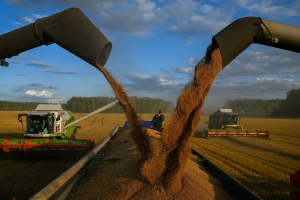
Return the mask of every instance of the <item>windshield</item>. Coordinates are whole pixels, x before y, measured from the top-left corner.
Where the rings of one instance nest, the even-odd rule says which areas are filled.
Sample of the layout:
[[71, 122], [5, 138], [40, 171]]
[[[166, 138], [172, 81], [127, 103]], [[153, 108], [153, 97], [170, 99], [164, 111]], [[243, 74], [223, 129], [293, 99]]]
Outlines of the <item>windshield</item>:
[[47, 134], [49, 133], [49, 129], [48, 118], [47, 116], [31, 115], [32, 116], [27, 116], [27, 121], [28, 133], [43, 134]]
[[230, 125], [237, 125], [238, 120], [238, 116], [236, 115], [232, 115], [228, 114], [224, 116], [224, 120], [225, 124]]

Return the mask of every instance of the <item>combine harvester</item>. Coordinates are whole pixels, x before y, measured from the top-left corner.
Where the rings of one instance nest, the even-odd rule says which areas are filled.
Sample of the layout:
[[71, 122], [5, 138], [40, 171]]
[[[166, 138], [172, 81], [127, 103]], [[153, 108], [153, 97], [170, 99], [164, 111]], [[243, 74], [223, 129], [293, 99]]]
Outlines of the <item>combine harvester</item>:
[[208, 125], [208, 130], [203, 131], [203, 136], [206, 137], [227, 137], [231, 136], [244, 137], [268, 138], [269, 138], [269, 131], [265, 130], [253, 131], [243, 130], [242, 121], [242, 117], [239, 113], [235, 113], [230, 109], [218, 109], [218, 111], [209, 116], [209, 122], [204, 122], [209, 124]]
[[[92, 143], [90, 139], [75, 139], [76, 130], [81, 127], [76, 127], [75, 124], [87, 119], [117, 104], [119, 101], [117, 100], [82, 117], [74, 121], [74, 114], [69, 110], [64, 110], [62, 106], [57, 104], [39, 104], [34, 111], [18, 115], [18, 119], [22, 124], [22, 129], [26, 131], [24, 134], [25, 138], [39, 138], [37, 139], [0, 139], [0, 149], [2, 149], [4, 153], [88, 153], [91, 149], [91, 145]], [[21, 119], [24, 116], [26, 120]], [[27, 126], [22, 122], [26, 121], [26, 125]]]

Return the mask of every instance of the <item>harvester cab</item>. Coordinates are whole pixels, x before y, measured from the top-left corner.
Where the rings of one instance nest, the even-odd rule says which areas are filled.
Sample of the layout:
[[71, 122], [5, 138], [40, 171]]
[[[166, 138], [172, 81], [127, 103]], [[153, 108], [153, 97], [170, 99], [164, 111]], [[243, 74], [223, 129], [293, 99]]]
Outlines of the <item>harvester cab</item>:
[[[120, 101], [117, 100], [113, 102], [90, 113], [74, 121], [74, 114], [69, 110], [65, 110], [61, 105], [57, 104], [39, 104], [35, 110], [31, 112], [24, 114], [19, 114], [18, 117], [19, 120], [22, 124], [22, 128], [25, 132], [23, 136], [31, 138], [45, 138], [64, 139], [68, 139], [70, 138], [75, 139], [75, 135], [78, 128], [82, 127], [74, 125], [93, 116], [115, 105]], [[22, 120], [22, 116], [26, 116], [26, 120]], [[26, 125], [22, 122], [26, 121]], [[23, 129], [25, 125], [25, 130]]]
[[[63, 139], [70, 138], [76, 133], [76, 129], [81, 127], [71, 126], [67, 128], [64, 127], [71, 122], [74, 121], [74, 117], [73, 113], [69, 110], [64, 110], [62, 106], [57, 104], [39, 104], [35, 110], [31, 112], [24, 114], [19, 114], [18, 117], [19, 120], [22, 124], [22, 128], [25, 132], [24, 135], [25, 137], [36, 138], [44, 137], [47, 138], [61, 138]], [[24, 121], [22, 117], [27, 117]], [[22, 122], [25, 121], [26, 125]]]
[[269, 132], [265, 130], [261, 131], [254, 131], [242, 130], [244, 129], [242, 125], [241, 126], [242, 121], [242, 117], [239, 113], [235, 113], [230, 109], [218, 109], [218, 111], [209, 116], [209, 120], [208, 125], [208, 130], [203, 131], [203, 136], [205, 137], [209, 137], [230, 136], [237, 136], [254, 137], [265, 138], [269, 138]]
[[209, 116], [208, 128], [211, 129], [232, 129], [243, 130], [243, 126], [241, 124], [242, 117], [240, 114], [236, 113], [235, 113], [230, 109], [218, 109], [218, 111]]

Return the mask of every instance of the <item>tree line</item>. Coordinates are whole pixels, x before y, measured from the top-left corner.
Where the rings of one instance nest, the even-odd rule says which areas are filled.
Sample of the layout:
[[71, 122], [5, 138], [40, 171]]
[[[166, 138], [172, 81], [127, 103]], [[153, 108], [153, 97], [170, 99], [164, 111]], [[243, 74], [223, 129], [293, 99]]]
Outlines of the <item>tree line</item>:
[[224, 108], [229, 108], [236, 112], [254, 113], [269, 114], [272, 116], [285, 117], [300, 117], [300, 88], [296, 89], [292, 89], [288, 92], [286, 94], [286, 99], [272, 99], [268, 100], [260, 99], [242, 99], [226, 100], [224, 106]]
[[282, 100], [280, 105], [279, 107], [274, 109], [271, 114], [273, 116], [293, 117], [300, 117], [300, 88], [296, 89], [292, 89], [288, 92], [286, 94], [286, 99]]
[[[74, 113], [89, 113], [110, 103], [117, 100], [116, 98], [99, 96], [100, 97], [73, 97], [69, 100], [68, 100], [66, 104], [62, 104], [63, 108], [70, 110]], [[129, 98], [135, 106], [138, 113], [157, 113], [159, 109], [165, 113], [172, 112], [174, 108], [173, 103], [169, 101], [165, 101], [159, 98], [158, 99], [154, 99], [147, 97], [141, 97], [133, 96]], [[20, 102], [0, 101], [0, 111], [31, 111], [35, 109], [39, 103], [34, 102]], [[118, 104], [102, 112], [104, 113], [123, 113], [122, 107]]]
[[[117, 100], [116, 98], [110, 97], [103, 97], [99, 96], [101, 97], [73, 97], [69, 100], [68, 100], [66, 105], [65, 107], [66, 109], [76, 113], [87, 113], [91, 112], [112, 102]], [[131, 96], [130, 100], [136, 108], [137, 112], [140, 113], [157, 113], [159, 109], [160, 110], [167, 113], [167, 112], [171, 112], [175, 108], [174, 107], [173, 103], [169, 101], [165, 101], [159, 98], [158, 99], [154, 99], [147, 97], [143, 97]], [[105, 113], [123, 113], [122, 107], [118, 104], [114, 106], [102, 112]]]
[[16, 102], [4, 101], [0, 101], [0, 111], [31, 111], [35, 109], [39, 103], [33, 102]]
[[274, 109], [278, 108], [282, 101], [281, 99], [272, 99], [268, 100], [262, 99], [249, 99], [245, 98], [247, 99], [242, 99], [226, 100], [224, 106], [224, 108], [229, 108], [233, 110], [234, 112], [243, 113], [254, 113], [267, 114], [271, 114]]

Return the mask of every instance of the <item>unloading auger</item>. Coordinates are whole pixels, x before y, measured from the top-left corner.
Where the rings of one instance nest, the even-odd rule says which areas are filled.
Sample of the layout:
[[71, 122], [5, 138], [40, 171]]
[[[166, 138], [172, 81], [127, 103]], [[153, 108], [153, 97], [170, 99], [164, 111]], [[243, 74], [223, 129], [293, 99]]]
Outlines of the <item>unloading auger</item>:
[[253, 43], [256, 43], [273, 47], [287, 50], [295, 52], [300, 53], [300, 27], [290, 25], [286, 24], [263, 19], [259, 17], [245, 17], [237, 20], [233, 22], [219, 32], [212, 38], [213, 42], [217, 43], [221, 51], [223, 68], [226, 66]]
[[79, 8], [70, 8], [50, 16], [39, 19], [32, 23], [7, 33], [0, 35], [0, 58], [2, 66], [8, 66], [8, 62], [5, 61], [6, 58], [10, 58], [16, 56], [25, 51], [44, 45], [48, 45], [55, 43], [70, 52], [97, 68], [97, 64], [104, 66], [110, 55], [112, 47], [111, 43], [91, 21], [86, 16]]
[[[8, 67], [8, 63], [5, 59], [10, 58], [28, 50], [44, 45], [48, 45], [55, 43], [95, 67], [105, 65], [110, 55], [112, 47], [111, 43], [101, 32], [86, 16], [79, 8], [70, 8], [50, 16], [39, 19], [32, 23], [7, 33], [0, 35], [0, 58], [1, 66]], [[99, 109], [79, 119], [74, 121], [74, 118], [70, 112], [58, 110], [57, 112], [51, 110], [36, 112], [25, 113], [27, 121], [26, 137], [41, 137], [45, 139], [0, 139], [0, 147], [5, 153], [18, 152], [32, 153], [33, 149], [42, 151], [33, 151], [36, 153], [51, 153], [53, 149], [56, 153], [72, 152], [87, 152], [91, 150], [91, 140], [78, 140], [70, 139], [74, 132], [75, 128], [74, 124], [100, 112]], [[30, 122], [43, 122], [31, 127]], [[112, 106], [119, 102], [118, 101], [108, 104]], [[39, 128], [43, 126], [43, 130], [38, 130], [37, 125]], [[55, 140], [49, 138], [59, 138]]]

